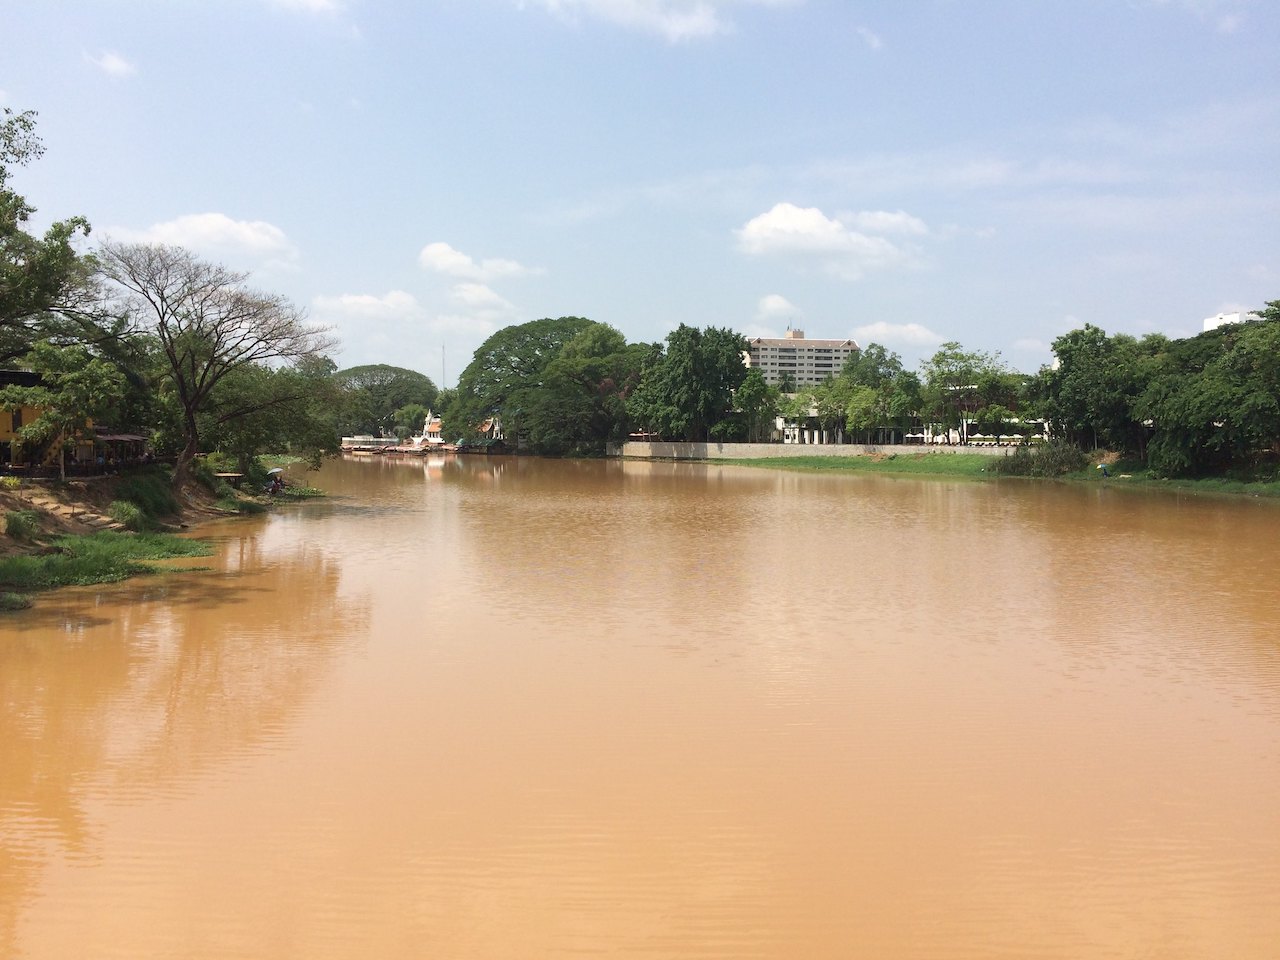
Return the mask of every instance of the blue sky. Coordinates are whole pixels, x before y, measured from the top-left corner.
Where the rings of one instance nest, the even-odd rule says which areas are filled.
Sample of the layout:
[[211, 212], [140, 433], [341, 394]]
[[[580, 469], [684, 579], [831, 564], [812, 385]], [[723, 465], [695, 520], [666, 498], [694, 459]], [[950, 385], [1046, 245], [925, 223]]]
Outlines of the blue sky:
[[791, 323], [811, 335], [883, 342], [913, 366], [945, 339], [1001, 354], [1012, 367], [1030, 372], [1049, 360], [1052, 338], [1089, 321], [1112, 332], [1193, 334], [1207, 316], [1280, 298], [1280, 7], [1271, 0], [896, 0], [1, 0], [0, 106], [36, 110], [47, 154], [14, 180], [39, 211], [39, 223], [81, 213], [99, 236], [178, 243], [251, 273], [257, 286], [286, 294], [341, 337], [340, 365], [380, 362], [409, 366], [451, 385], [477, 345], [496, 328], [545, 316], [582, 315], [615, 325], [632, 340], [659, 340], [681, 322], [777, 336]]

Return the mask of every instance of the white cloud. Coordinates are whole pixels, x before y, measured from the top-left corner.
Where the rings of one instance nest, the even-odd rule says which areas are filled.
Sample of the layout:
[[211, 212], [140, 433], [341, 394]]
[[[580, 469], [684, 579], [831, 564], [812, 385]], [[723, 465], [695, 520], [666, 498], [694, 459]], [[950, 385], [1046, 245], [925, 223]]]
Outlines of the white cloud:
[[515, 313], [515, 306], [484, 284], [476, 283], [463, 283], [454, 286], [450, 293], [451, 300], [473, 310], [511, 314]]
[[519, 7], [533, 6], [540, 7], [570, 22], [574, 22], [581, 16], [602, 20], [621, 26], [661, 35], [672, 43], [703, 38], [731, 31], [734, 25], [727, 14], [731, 8], [749, 6], [780, 6], [797, 3], [804, 0], [519, 0]]
[[186, 215], [139, 230], [118, 227], [110, 228], [106, 232], [117, 240], [180, 246], [209, 257], [242, 265], [249, 263], [261, 266], [285, 266], [294, 264], [299, 254], [282, 229], [268, 222], [235, 220], [222, 213], [210, 212]]
[[884, 45], [883, 39], [877, 34], [865, 26], [857, 27], [857, 33], [872, 51], [879, 51]]
[[97, 58], [85, 53], [85, 60], [97, 67], [109, 76], [120, 78], [136, 73], [136, 66], [113, 51], [104, 51], [102, 55]]
[[1042, 340], [1035, 338], [1019, 338], [1013, 342], [1013, 350], [1018, 352], [1031, 353], [1047, 353], [1051, 349], [1050, 345]]
[[363, 294], [349, 294], [330, 297], [317, 295], [312, 302], [316, 313], [332, 318], [337, 323], [343, 319], [400, 322], [419, 321], [425, 318], [425, 311], [413, 295], [401, 290], [394, 290], [382, 296]]
[[853, 335], [861, 345], [872, 342], [888, 346], [899, 345], [903, 346], [924, 347], [936, 346], [945, 342], [945, 337], [918, 323], [894, 324], [881, 321], [854, 328]]
[[[770, 210], [750, 220], [737, 232], [740, 249], [747, 254], [759, 256], [790, 256], [815, 260], [830, 272], [848, 279], [859, 279], [866, 271], [902, 264], [910, 260], [910, 253], [886, 239], [853, 229], [841, 220], [828, 217], [817, 208], [802, 208], [790, 203], [778, 203]], [[851, 221], [863, 218], [870, 222], [890, 223], [900, 230], [907, 223], [902, 218], [918, 223], [923, 229], [923, 223], [905, 214], [868, 213], [851, 215]]]
[[[442, 333], [450, 333], [481, 340], [498, 329], [492, 321], [484, 317], [471, 314], [452, 314], [442, 313], [435, 316], [431, 323], [432, 330]], [[464, 351], [464, 356], [470, 356], [470, 351]]]
[[761, 298], [757, 306], [755, 318], [758, 323], [767, 324], [771, 321], [782, 320], [803, 319], [803, 313], [793, 304], [784, 297], [777, 294], [770, 294]]
[[479, 281], [489, 281], [500, 278], [542, 274], [542, 269], [526, 267], [515, 261], [504, 259], [485, 259], [478, 262], [468, 255], [443, 242], [434, 242], [423, 248], [419, 255], [420, 264], [426, 269], [452, 276]]
[[928, 234], [928, 228], [922, 220], [903, 211], [866, 211], [849, 214], [841, 217], [842, 221], [859, 230], [874, 233], [898, 234], [919, 236]]

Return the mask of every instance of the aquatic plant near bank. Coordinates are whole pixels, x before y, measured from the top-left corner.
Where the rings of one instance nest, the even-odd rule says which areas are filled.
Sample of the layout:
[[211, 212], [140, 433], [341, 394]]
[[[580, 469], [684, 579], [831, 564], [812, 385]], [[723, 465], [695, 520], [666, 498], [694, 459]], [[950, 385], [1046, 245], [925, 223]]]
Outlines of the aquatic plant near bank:
[[53, 552], [37, 555], [18, 555], [0, 558], [0, 592], [25, 593], [70, 585], [87, 585], [119, 581], [132, 576], [155, 573], [157, 569], [149, 561], [186, 557], [210, 556], [214, 549], [203, 541], [180, 538], [169, 534], [132, 534], [103, 531], [87, 536], [59, 536], [52, 541]]

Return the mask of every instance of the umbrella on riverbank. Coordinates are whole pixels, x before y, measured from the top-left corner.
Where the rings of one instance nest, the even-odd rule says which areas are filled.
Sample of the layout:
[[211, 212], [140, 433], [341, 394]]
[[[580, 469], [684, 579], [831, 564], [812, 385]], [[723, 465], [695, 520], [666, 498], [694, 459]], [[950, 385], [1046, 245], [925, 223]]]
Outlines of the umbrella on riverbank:
[[273, 468], [267, 471], [267, 475], [279, 474], [284, 472], [283, 468]]

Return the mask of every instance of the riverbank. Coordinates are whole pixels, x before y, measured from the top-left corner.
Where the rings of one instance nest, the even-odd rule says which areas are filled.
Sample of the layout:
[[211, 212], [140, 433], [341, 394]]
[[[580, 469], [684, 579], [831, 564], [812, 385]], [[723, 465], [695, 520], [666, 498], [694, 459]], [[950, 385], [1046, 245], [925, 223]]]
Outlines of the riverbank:
[[[856, 473], [914, 476], [926, 475], [969, 480], [1020, 479], [993, 471], [989, 454], [931, 452], [914, 454], [872, 454], [856, 456], [817, 456], [761, 457], [745, 459], [711, 459], [707, 462], [809, 472]], [[1055, 478], [1062, 481], [1161, 490], [1199, 495], [1221, 496], [1280, 497], [1280, 480], [1268, 478], [1238, 479], [1225, 477], [1190, 479], [1170, 479], [1153, 476], [1140, 462], [1118, 460], [1110, 456], [1103, 458], [1107, 465], [1106, 475], [1093, 463], [1086, 469], [1067, 473]]]
[[320, 494], [306, 487], [291, 487], [269, 497], [232, 489], [223, 482], [208, 487], [195, 482], [177, 495], [171, 491], [167, 472], [157, 467], [126, 474], [59, 481], [26, 479], [0, 484], [0, 611], [30, 607], [32, 593], [64, 586], [113, 582], [133, 576], [156, 572], [153, 561], [181, 557], [208, 556], [213, 550], [199, 540], [176, 535], [198, 522], [266, 511], [271, 501], [303, 499]]

